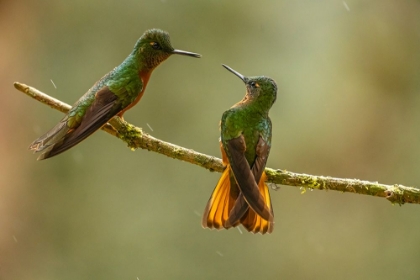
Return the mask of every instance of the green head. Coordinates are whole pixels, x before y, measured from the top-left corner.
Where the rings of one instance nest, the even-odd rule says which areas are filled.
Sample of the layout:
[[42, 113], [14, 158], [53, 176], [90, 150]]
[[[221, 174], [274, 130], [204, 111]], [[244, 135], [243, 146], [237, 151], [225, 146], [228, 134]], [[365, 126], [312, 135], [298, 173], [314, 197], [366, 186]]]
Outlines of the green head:
[[238, 72], [226, 65], [222, 65], [228, 70], [237, 76], [245, 83], [246, 89], [246, 95], [242, 102], [245, 103], [251, 102], [260, 105], [262, 109], [269, 110], [272, 106], [276, 99], [277, 95], [277, 86], [274, 80], [268, 77], [263, 76], [247, 77], [244, 76]]
[[169, 34], [167, 32], [157, 29], [150, 29], [145, 32], [136, 43], [133, 52], [134, 56], [135, 55], [139, 58], [140, 62], [144, 63], [144, 67], [149, 70], [153, 70], [157, 66], [166, 59], [173, 54], [177, 54], [189, 56], [198, 58], [202, 55], [194, 53], [175, 49], [171, 45]]

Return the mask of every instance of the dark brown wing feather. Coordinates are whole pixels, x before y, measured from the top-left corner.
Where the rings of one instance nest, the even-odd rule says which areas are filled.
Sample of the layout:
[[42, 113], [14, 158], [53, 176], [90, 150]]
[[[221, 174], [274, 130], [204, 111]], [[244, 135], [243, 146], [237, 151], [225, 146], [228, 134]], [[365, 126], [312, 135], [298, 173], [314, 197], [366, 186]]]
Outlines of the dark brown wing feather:
[[272, 219], [266, 220], [257, 215], [250, 207], [248, 210], [243, 216], [240, 221], [244, 228], [251, 232], [255, 233], [259, 233], [263, 234], [272, 232], [274, 228], [274, 215], [269, 192], [267, 184], [265, 183], [266, 179], [265, 171], [263, 173], [260, 180], [258, 185], [260, 192], [264, 198], [265, 203], [270, 210], [272, 215]]
[[45, 159], [59, 154], [69, 149], [82, 141], [104, 125], [123, 108], [118, 107], [118, 101], [117, 96], [107, 87], [105, 87], [96, 93], [95, 99], [91, 106], [87, 109], [86, 113], [78, 127], [67, 132], [62, 140], [51, 145], [53, 147], [42, 154], [38, 159]]
[[225, 227], [230, 227], [238, 222], [245, 214], [248, 210], [249, 206], [244, 197], [242, 193], [240, 193], [233, 206], [229, 214], [229, 219], [225, 222]]
[[252, 173], [254, 176], [256, 182], [259, 182], [264, 171], [268, 157], [270, 151], [270, 147], [264, 140], [261, 136], [260, 136], [256, 149], [256, 158], [252, 166]]
[[239, 137], [226, 141], [227, 147], [227, 154], [236, 180], [245, 200], [252, 209], [265, 220], [269, 220], [273, 218], [270, 210], [267, 206], [264, 198], [260, 193], [259, 189], [253, 174], [251, 173], [251, 169], [245, 157], [246, 144], [243, 135], [239, 136]]
[[[251, 171], [254, 177], [256, 182], [260, 182], [261, 176], [265, 168], [270, 148], [260, 136], [256, 149], [256, 157], [251, 169]], [[234, 224], [238, 220], [239, 220], [245, 216], [249, 216], [241, 221], [246, 221], [247, 224], [253, 224], [254, 218], [253, 211], [248, 211], [249, 209], [248, 205], [245, 200], [243, 195], [240, 194], [235, 204], [230, 213], [229, 218], [228, 224]], [[244, 223], [242, 222], [244, 225], [246, 227]]]
[[[256, 158], [253, 165], [251, 170], [257, 182], [260, 193], [263, 197], [266, 205], [270, 210], [271, 214], [271, 219], [267, 220], [262, 219], [260, 216], [256, 215], [254, 211], [250, 209], [242, 216], [241, 223], [248, 231], [255, 233], [272, 233], [274, 226], [273, 218], [274, 220], [274, 215], [271, 203], [271, 200], [269, 192], [268, 187], [265, 182], [266, 180], [266, 176], [264, 171], [270, 150], [270, 146], [260, 137], [259, 141], [256, 148]], [[239, 196], [238, 200], [242, 198]]]

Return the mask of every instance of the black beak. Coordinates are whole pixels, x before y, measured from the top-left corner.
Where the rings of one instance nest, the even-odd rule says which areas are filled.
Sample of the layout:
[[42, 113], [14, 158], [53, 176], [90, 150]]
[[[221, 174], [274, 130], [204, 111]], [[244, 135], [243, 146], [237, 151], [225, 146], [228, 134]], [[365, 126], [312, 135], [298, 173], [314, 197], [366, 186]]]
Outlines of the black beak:
[[246, 77], [241, 74], [233, 69], [226, 65], [222, 64], [222, 66], [232, 73], [236, 75], [238, 77], [245, 83], [246, 83]]
[[180, 50], [179, 50], [176, 49], [172, 51], [172, 54], [176, 54], [188, 56], [199, 58], [201, 57], [201, 55], [196, 53]]

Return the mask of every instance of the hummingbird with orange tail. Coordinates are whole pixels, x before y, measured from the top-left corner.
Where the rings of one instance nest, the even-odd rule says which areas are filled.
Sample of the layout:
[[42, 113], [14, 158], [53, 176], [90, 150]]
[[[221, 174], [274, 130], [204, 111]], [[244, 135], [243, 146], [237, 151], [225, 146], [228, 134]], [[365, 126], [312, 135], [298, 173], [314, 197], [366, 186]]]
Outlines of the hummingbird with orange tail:
[[276, 99], [277, 91], [277, 86], [274, 80], [264, 76], [246, 77], [226, 65], [222, 65], [228, 70], [237, 76], [246, 84], [246, 95], [242, 100], [223, 113], [220, 125], [221, 132], [220, 145], [223, 163], [226, 167], [207, 204], [202, 220], [203, 228], [228, 229], [242, 224], [248, 232], [265, 234], [273, 232], [274, 216], [268, 187], [265, 182], [267, 178], [264, 171], [271, 147], [272, 127], [271, 121], [268, 115], [269, 111]]
[[129, 55], [122, 63], [100, 79], [74, 104], [72, 108], [60, 122], [44, 135], [37, 139], [30, 145], [29, 149], [34, 151], [43, 153], [37, 158], [40, 160], [52, 157], [61, 153], [69, 149], [82, 141], [104, 125], [112, 118], [117, 115], [121, 118], [125, 111], [131, 108], [141, 99], [152, 72], [159, 64], [173, 54], [184, 55], [199, 58], [200, 54], [174, 49], [171, 44], [169, 35], [167, 32], [157, 29], [150, 29], [143, 34], [136, 43], [133, 50]]

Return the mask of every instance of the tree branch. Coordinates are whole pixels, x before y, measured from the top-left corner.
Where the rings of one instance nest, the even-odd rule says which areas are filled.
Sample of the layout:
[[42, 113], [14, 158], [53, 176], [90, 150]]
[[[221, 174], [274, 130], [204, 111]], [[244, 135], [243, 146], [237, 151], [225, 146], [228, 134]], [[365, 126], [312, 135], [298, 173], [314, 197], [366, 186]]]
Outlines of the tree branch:
[[[303, 194], [307, 189], [332, 190], [343, 192], [349, 192], [380, 197], [385, 198], [391, 202], [401, 205], [405, 203], [420, 203], [420, 189], [405, 186], [397, 184], [393, 185], [388, 185], [355, 179], [344, 179], [295, 173], [288, 171], [278, 169], [266, 168], [265, 171], [268, 178], [268, 182], [285, 185], [300, 187]], [[135, 126], [126, 122], [118, 117], [115, 117], [101, 129], [125, 142], [132, 150], [140, 148], [155, 152], [200, 166], [212, 171], [222, 172], [224, 169], [222, 162], [219, 158], [207, 155], [157, 139], [146, 133], [142, 132], [141, 128]], [[15, 82], [14, 84], [15, 88], [33, 98], [51, 107], [64, 113], [68, 112], [71, 106], [47, 95], [34, 88], [21, 83]], [[276, 189], [275, 185], [272, 189]]]

